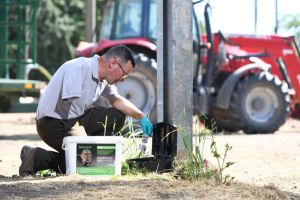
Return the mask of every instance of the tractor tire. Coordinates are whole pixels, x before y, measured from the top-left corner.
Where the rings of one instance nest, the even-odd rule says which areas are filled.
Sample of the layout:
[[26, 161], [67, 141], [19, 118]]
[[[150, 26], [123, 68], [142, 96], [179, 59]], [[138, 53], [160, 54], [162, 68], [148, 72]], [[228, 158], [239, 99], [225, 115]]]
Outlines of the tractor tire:
[[280, 126], [284, 124], [289, 114], [290, 109], [289, 105], [289, 101], [288, 89], [287, 85], [279, 80], [279, 79], [268, 72], [262, 72], [258, 74], [247, 75], [238, 83], [236, 88], [232, 96], [231, 106], [232, 117], [234, 121], [238, 122], [241, 126], [243, 131], [248, 134], [263, 133], [272, 133], [276, 131]]
[[157, 83], [156, 73], [157, 69], [157, 64], [155, 60], [150, 58], [143, 54], [141, 53], [135, 55], [135, 59], [136, 65], [135, 67], [128, 77], [122, 82], [116, 84], [119, 94], [121, 95], [130, 101], [141, 110], [144, 114], [149, 115], [151, 122], [155, 124], [157, 121], [156, 95]]

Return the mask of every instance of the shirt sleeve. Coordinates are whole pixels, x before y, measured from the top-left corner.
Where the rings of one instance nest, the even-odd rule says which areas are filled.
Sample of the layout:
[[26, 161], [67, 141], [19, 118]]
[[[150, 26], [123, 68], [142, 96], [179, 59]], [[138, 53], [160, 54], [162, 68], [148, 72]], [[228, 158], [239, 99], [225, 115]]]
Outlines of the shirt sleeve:
[[82, 87], [82, 74], [80, 68], [80, 67], [71, 66], [67, 66], [63, 79], [62, 88], [62, 98], [63, 100], [67, 100], [73, 98], [79, 98], [81, 97]]
[[114, 99], [118, 94], [118, 93], [117, 89], [115, 85], [111, 85], [107, 84], [103, 91], [101, 95], [102, 96], [106, 98], [110, 101]]

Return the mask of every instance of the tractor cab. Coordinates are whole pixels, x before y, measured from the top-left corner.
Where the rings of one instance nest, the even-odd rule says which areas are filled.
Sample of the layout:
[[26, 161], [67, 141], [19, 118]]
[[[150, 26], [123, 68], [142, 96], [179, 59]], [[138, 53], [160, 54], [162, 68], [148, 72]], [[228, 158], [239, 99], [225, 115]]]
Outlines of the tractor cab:
[[[89, 57], [95, 54], [102, 54], [112, 46], [123, 44], [128, 46], [136, 55], [136, 60], [137, 66], [127, 79], [121, 84], [116, 85], [120, 94], [125, 97], [139, 107], [144, 113], [149, 114], [152, 121], [156, 121], [156, 71], [157, 67], [156, 58], [157, 22], [157, 0], [108, 0], [103, 7], [103, 13], [102, 22], [99, 35], [99, 42], [93, 43], [81, 42], [76, 49], [76, 55]], [[192, 11], [193, 61], [193, 70], [194, 90], [198, 90], [204, 79], [209, 82], [210, 78], [204, 78], [205, 73], [209, 72], [207, 62], [211, 65], [213, 62], [207, 60], [213, 59], [212, 55], [213, 51], [212, 44], [212, 35], [202, 44], [200, 35], [203, 31], [200, 32], [200, 27], [211, 34], [210, 28], [209, 19], [205, 21], [207, 25], [203, 26], [198, 26], [198, 21], [194, 9]], [[209, 5], [205, 8], [209, 13]], [[136, 88], [134, 89], [127, 89], [129, 88]]]
[[148, 38], [154, 40], [156, 39], [156, 0], [146, 0], [142, 1], [138, 0], [128, 0], [124, 1], [114, 0], [110, 0], [105, 4], [104, 9], [103, 21], [100, 34], [100, 40], [105, 39], [115, 40], [119, 39], [130, 38], [140, 38], [138, 37]]

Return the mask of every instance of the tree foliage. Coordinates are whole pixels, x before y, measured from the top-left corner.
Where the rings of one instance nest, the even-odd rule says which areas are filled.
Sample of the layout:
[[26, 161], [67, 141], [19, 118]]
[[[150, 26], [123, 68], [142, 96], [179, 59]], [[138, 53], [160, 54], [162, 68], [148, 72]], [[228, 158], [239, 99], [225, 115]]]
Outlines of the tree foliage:
[[[37, 35], [38, 41], [37, 49], [38, 53], [38, 63], [46, 67], [50, 72], [54, 73], [59, 66], [66, 61], [74, 57], [74, 48], [78, 45], [79, 41], [85, 40], [85, 0], [63, 0], [65, 1], [57, 0], [40, 0], [38, 15], [38, 31]], [[104, 0], [97, 0], [97, 19], [97, 23], [99, 23], [100, 16], [102, 12], [101, 8]]]
[[293, 31], [295, 36], [297, 39], [298, 45], [300, 41], [300, 15], [288, 15], [284, 17], [282, 21], [283, 27], [284, 28], [289, 29], [287, 30], [291, 30]]
[[72, 57], [73, 48], [79, 41], [83, 39], [84, 35], [84, 2], [81, 0], [67, 0], [63, 1], [59, 0], [41, 0], [38, 15], [38, 35], [37, 33], [38, 43], [37, 47], [38, 55], [38, 63], [42, 64], [52, 72], [53, 72], [64, 62]]

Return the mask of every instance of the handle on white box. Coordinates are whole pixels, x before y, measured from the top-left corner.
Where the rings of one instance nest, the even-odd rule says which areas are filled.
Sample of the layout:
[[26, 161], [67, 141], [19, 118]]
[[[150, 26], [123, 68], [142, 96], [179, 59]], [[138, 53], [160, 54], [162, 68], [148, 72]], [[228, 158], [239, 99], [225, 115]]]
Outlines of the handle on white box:
[[64, 140], [63, 142], [62, 147], [63, 150], [67, 151], [66, 145]]

